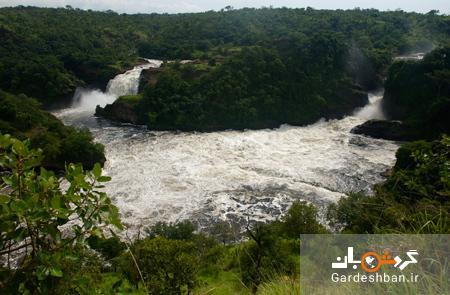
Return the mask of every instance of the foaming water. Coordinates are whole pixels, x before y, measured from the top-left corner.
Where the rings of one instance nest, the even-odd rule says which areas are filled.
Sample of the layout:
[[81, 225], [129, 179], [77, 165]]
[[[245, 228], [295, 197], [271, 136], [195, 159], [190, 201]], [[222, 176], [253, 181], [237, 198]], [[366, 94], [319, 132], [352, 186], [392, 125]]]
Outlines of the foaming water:
[[100, 126], [97, 119], [94, 116], [96, 106], [104, 107], [108, 104], [112, 104], [119, 96], [134, 94], [137, 94], [139, 85], [140, 77], [143, 70], [151, 68], [159, 68], [163, 63], [163, 61], [150, 59], [144, 59], [147, 63], [139, 65], [128, 71], [115, 77], [109, 81], [105, 93], [98, 89], [87, 89], [80, 87], [77, 88], [72, 99], [71, 107], [53, 112], [54, 114], [62, 119], [67, 124], [82, 127], [94, 128]]
[[104, 120], [80, 121], [78, 116], [61, 117], [74, 125], [90, 127], [97, 141], [105, 145], [107, 160], [104, 171], [113, 178], [105, 189], [121, 210], [124, 222], [130, 229], [142, 224], [148, 225], [161, 220], [172, 222], [188, 218], [198, 221], [204, 228], [219, 219], [243, 224], [248, 220], [271, 220], [283, 214], [294, 200], [302, 199], [313, 203], [320, 208], [322, 214], [328, 204], [351, 192], [362, 191], [370, 193], [372, 185], [383, 180], [382, 174], [394, 164], [397, 145], [392, 142], [368, 138], [350, 133], [351, 128], [364, 122], [363, 118], [352, 116], [341, 120], [323, 121], [304, 127], [283, 126], [277, 129], [199, 133], [151, 132], [139, 127], [127, 126], [115, 126]]
[[97, 140], [106, 146], [107, 157], [106, 172], [113, 178], [106, 190], [120, 208], [126, 225], [150, 224], [158, 220], [175, 221], [186, 218], [192, 218], [205, 226], [217, 219], [228, 220], [242, 224], [249, 218], [253, 220], [271, 220], [283, 213], [294, 200], [301, 199], [309, 201], [324, 209], [329, 202], [334, 202], [347, 193], [355, 191], [370, 192], [373, 184], [383, 180], [382, 173], [394, 164], [397, 145], [391, 142], [367, 138], [348, 133], [353, 127], [365, 121], [355, 117], [348, 117], [342, 120], [322, 121], [307, 127], [283, 126], [279, 129], [251, 131], [232, 131], [205, 133], [150, 132], [136, 128], [110, 127], [94, 130]]
[[354, 113], [354, 116], [366, 120], [375, 119], [382, 120], [386, 119], [385, 115], [383, 113], [381, 105], [382, 100], [383, 96], [383, 92], [379, 93], [373, 93], [369, 94], [369, 104], [362, 108], [356, 109]]
[[[381, 95], [370, 95], [370, 104], [341, 120], [320, 121], [313, 125], [298, 127], [284, 125], [276, 129], [201, 133], [189, 132], [153, 132], [137, 126], [115, 125], [108, 121], [92, 117], [93, 109], [87, 111], [74, 108], [56, 113], [66, 124], [89, 127], [98, 141], [105, 145], [107, 161], [104, 170], [113, 180], [104, 188], [120, 209], [124, 224], [132, 231], [143, 225], [150, 225], [158, 221], [173, 222], [189, 218], [207, 230], [216, 220], [224, 220], [244, 226], [248, 220], [272, 220], [284, 213], [294, 200], [305, 200], [319, 207], [322, 219], [327, 205], [351, 192], [362, 191], [371, 194], [371, 187], [384, 179], [383, 173], [394, 164], [398, 144], [388, 141], [369, 138], [349, 133], [351, 129], [369, 119], [382, 117], [379, 105]], [[84, 92], [85, 100], [97, 101], [91, 107], [109, 99], [109, 94], [94, 92]], [[122, 77], [111, 80], [109, 88], [120, 89], [128, 87], [126, 77], [135, 77], [126, 73]], [[120, 86], [113, 83], [127, 84]]]
[[146, 59], [147, 63], [136, 67], [131, 70], [124, 73], [116, 76], [114, 79], [110, 80], [107, 86], [107, 94], [117, 97], [125, 95], [136, 94], [138, 93], [139, 81], [141, 74], [142, 70], [152, 68], [159, 68], [163, 62], [158, 60], [154, 60]]
[[82, 112], [89, 112], [95, 109], [97, 105], [103, 107], [107, 104], [113, 103], [118, 96], [112, 95], [108, 93], [105, 93], [97, 89], [85, 89], [80, 87], [76, 89], [72, 102], [71, 110]]

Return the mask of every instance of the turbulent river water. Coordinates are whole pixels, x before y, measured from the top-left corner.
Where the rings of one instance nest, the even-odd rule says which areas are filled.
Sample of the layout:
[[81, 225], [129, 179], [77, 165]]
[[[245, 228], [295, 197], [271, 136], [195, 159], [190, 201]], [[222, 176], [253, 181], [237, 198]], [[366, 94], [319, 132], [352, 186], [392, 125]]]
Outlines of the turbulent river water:
[[138, 126], [120, 125], [94, 117], [95, 106], [113, 102], [120, 95], [136, 93], [142, 69], [160, 66], [162, 62], [148, 59], [148, 62], [112, 79], [108, 85], [106, 93], [96, 90], [77, 89], [72, 107], [55, 112], [66, 124], [90, 128], [97, 141], [105, 145], [107, 161], [105, 165], [105, 173], [113, 178], [105, 190], [120, 209], [123, 221], [132, 233], [141, 225], [150, 225], [158, 221], [174, 222], [189, 218], [206, 230], [219, 219], [243, 226], [248, 220], [255, 221], [273, 220], [283, 214], [294, 200], [305, 200], [318, 206], [323, 220], [326, 206], [351, 192], [362, 191], [370, 194], [373, 185], [383, 180], [383, 173], [393, 165], [398, 145], [394, 142], [369, 138], [349, 133], [351, 129], [369, 119], [384, 117], [379, 106], [382, 94], [370, 94], [367, 106], [340, 120], [319, 121], [313, 125], [298, 127], [284, 125], [277, 129], [201, 133], [189, 132], [154, 132]]

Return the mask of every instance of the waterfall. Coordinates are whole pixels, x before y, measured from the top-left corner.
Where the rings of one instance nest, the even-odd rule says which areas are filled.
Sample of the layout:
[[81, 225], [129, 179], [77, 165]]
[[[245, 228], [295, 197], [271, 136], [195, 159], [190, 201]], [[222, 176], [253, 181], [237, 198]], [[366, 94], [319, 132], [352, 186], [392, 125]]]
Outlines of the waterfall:
[[420, 53], [412, 53], [405, 55], [401, 55], [394, 58], [394, 60], [421, 60], [425, 58], [426, 53], [418, 52]]
[[140, 65], [122, 74], [118, 75], [114, 78], [110, 80], [107, 86], [107, 94], [117, 98], [124, 95], [130, 95], [138, 93], [139, 83], [141, 74], [144, 69], [155, 68], [159, 68], [163, 62], [158, 60], [154, 60], [146, 59], [147, 64]]
[[[380, 120], [385, 120], [386, 118], [383, 113], [382, 106], [382, 101], [384, 94], [384, 89], [383, 91], [374, 93], [369, 93], [369, 103], [365, 106], [361, 108], [356, 109], [352, 115], [360, 119], [367, 120], [375, 119]], [[406, 55], [398, 56], [393, 59], [399, 61], [403, 61], [407, 60], [418, 61], [423, 60], [426, 54], [419, 52], [417, 53], [413, 53]]]
[[364, 120], [369, 120], [373, 119], [384, 120], [385, 118], [384, 114], [383, 113], [381, 104], [383, 96], [383, 93], [370, 93], [369, 96], [369, 103], [365, 106], [361, 108], [356, 109], [354, 112], [354, 116]]
[[87, 89], [79, 87], [76, 90], [72, 100], [71, 110], [75, 111], [84, 112], [91, 112], [95, 109], [97, 105], [104, 106], [107, 104], [113, 103], [117, 97], [108, 94], [101, 91], [97, 89]]
[[67, 111], [79, 113], [88, 112], [92, 113], [95, 109], [97, 105], [104, 107], [105, 105], [113, 103], [119, 96], [137, 94], [138, 92], [140, 77], [143, 70], [151, 68], [158, 68], [162, 65], [163, 61], [149, 59], [145, 59], [147, 63], [139, 65], [128, 71], [115, 77], [109, 81], [105, 93], [97, 89], [87, 89], [79, 87], [75, 92], [70, 110], [65, 110]]

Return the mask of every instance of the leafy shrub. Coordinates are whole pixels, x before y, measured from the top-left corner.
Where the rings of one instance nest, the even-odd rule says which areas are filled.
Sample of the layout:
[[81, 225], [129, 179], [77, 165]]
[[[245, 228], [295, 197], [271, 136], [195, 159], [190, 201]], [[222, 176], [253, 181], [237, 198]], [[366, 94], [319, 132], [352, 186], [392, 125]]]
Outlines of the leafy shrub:
[[253, 294], [257, 292], [259, 285], [263, 282], [269, 281], [273, 278], [283, 274], [293, 275], [295, 272], [295, 262], [291, 258], [292, 249], [290, 243], [285, 243], [283, 239], [279, 238], [278, 234], [270, 224], [256, 224], [252, 229], [248, 229], [248, 234], [250, 241], [242, 245], [239, 258], [241, 275], [243, 283], [249, 287]]
[[[0, 197], [0, 255], [5, 255], [9, 265], [12, 258], [21, 257], [16, 268], [10, 268], [5, 285], [17, 291], [16, 288], [24, 292], [29, 289], [39, 293], [47, 293], [54, 280], [64, 279], [64, 274], [62, 266], [69, 257], [65, 257], [61, 252], [76, 245], [83, 246], [85, 238], [94, 235], [102, 235], [101, 228], [110, 225], [121, 228], [118, 210], [111, 202], [107, 195], [99, 190], [104, 182], [109, 181], [109, 177], [103, 176], [100, 165], [96, 164], [92, 171], [84, 171], [81, 165], [68, 164], [63, 179], [68, 183], [67, 189], [63, 189], [59, 178], [53, 173], [42, 168], [37, 172], [37, 168], [41, 163], [42, 155], [40, 151], [30, 149], [28, 141], [22, 141], [12, 138], [8, 135], [0, 135], [0, 167], [4, 174], [0, 183], [1, 192]], [[64, 228], [71, 229], [69, 234], [64, 233]]]
[[[137, 242], [131, 247], [131, 251], [133, 258], [129, 253], [124, 254], [121, 261], [121, 266], [124, 272], [129, 276], [130, 280], [136, 284], [143, 281], [150, 294], [180, 294], [193, 289], [197, 282], [196, 275], [198, 268], [198, 259], [195, 253], [195, 247], [192, 242], [177, 240], [170, 240], [163, 237], [157, 237], [152, 239], [145, 239]], [[134, 263], [133, 257], [135, 257], [137, 266]]]
[[196, 230], [196, 226], [191, 222], [187, 220], [174, 224], [168, 224], [164, 222], [157, 222], [155, 225], [148, 229], [146, 231], [149, 237], [152, 238], [160, 236], [168, 239], [179, 240], [191, 240], [194, 236], [194, 231]]
[[291, 238], [299, 238], [301, 234], [318, 234], [327, 232], [324, 226], [317, 221], [317, 210], [314, 206], [303, 201], [298, 201], [293, 203], [285, 216], [281, 219], [282, 223], [282, 229], [285, 234]]
[[121, 254], [126, 248], [125, 244], [117, 237], [105, 238], [100, 237], [96, 236], [90, 236], [87, 240], [88, 245], [93, 249], [100, 252], [104, 257], [108, 259], [112, 259], [121, 255]]

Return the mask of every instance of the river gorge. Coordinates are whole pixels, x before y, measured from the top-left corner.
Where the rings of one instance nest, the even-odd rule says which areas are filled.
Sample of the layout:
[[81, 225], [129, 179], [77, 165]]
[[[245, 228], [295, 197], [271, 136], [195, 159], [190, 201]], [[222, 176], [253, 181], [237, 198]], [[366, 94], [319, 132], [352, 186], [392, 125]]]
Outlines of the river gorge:
[[218, 219], [243, 227], [248, 221], [274, 220], [284, 213], [293, 201], [301, 199], [315, 204], [319, 209], [321, 221], [325, 222], [326, 207], [348, 193], [362, 191], [370, 194], [373, 185], [384, 180], [383, 174], [394, 165], [397, 142], [370, 138], [350, 133], [351, 129], [370, 119], [383, 119], [380, 107], [382, 92], [369, 94], [369, 102], [364, 108], [358, 109], [351, 115], [339, 120], [321, 120], [309, 126], [298, 127], [283, 125], [276, 129], [210, 132], [209, 133], [152, 131], [140, 126], [114, 123], [104, 119], [94, 117], [95, 107], [111, 103], [120, 95], [137, 93], [141, 70], [161, 66], [163, 61], [148, 60], [144, 64], [116, 77], [109, 82], [106, 92], [89, 89], [77, 89], [71, 107], [54, 112], [65, 124], [89, 128], [97, 141], [106, 146], [105, 174], [112, 177], [105, 190], [120, 210], [123, 222], [132, 234], [141, 226], [147, 226], [159, 221], [173, 222], [189, 219], [207, 231]]

